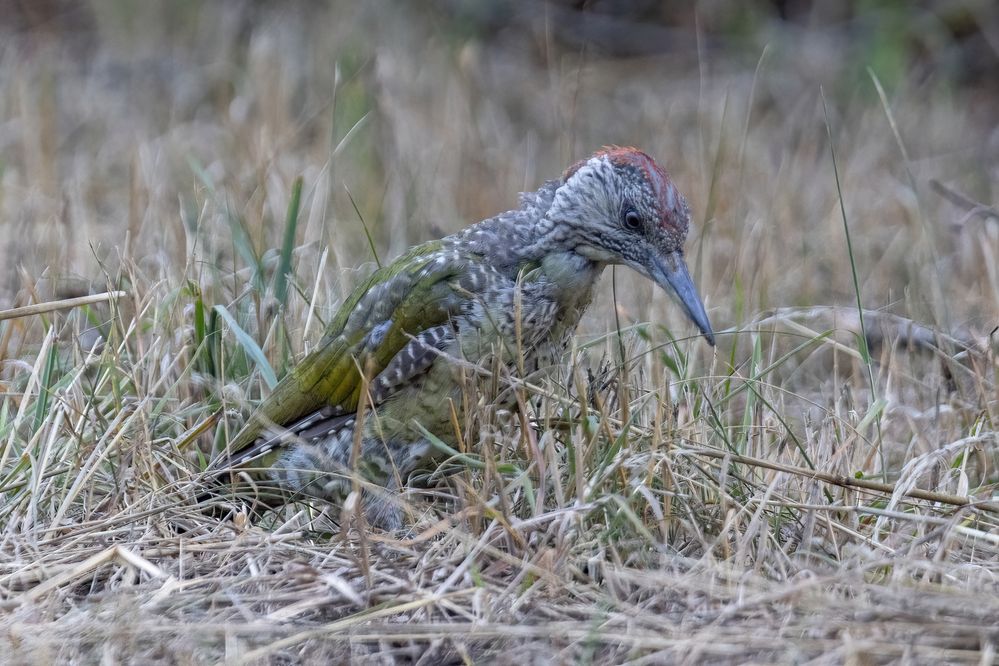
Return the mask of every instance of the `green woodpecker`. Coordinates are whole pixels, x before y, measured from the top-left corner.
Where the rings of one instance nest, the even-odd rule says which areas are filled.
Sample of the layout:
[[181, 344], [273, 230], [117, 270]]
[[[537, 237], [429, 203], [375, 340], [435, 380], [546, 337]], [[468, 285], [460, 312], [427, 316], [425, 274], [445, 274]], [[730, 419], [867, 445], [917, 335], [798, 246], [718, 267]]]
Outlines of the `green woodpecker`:
[[[209, 471], [215, 476], [229, 475], [240, 490], [272, 505], [301, 495], [339, 501], [360, 484], [367, 518], [388, 530], [402, 526], [397, 492], [412, 471], [433, 461], [437, 452], [424, 431], [448, 443], [455, 440], [453, 414], [460, 412], [469, 377], [493, 377], [499, 367], [505, 376], [548, 372], [560, 362], [604, 268], [609, 264], [626, 265], [670, 292], [710, 344], [714, 344], [711, 325], [684, 260], [683, 249], [690, 217], [687, 203], [664, 170], [637, 148], [606, 148], [568, 168], [560, 179], [546, 182], [536, 192], [522, 194], [519, 208], [483, 221], [450, 236], [416, 246], [360, 284], [341, 307], [318, 346], [275, 387]], [[508, 387], [490, 395], [498, 407], [513, 407], [515, 395]]]

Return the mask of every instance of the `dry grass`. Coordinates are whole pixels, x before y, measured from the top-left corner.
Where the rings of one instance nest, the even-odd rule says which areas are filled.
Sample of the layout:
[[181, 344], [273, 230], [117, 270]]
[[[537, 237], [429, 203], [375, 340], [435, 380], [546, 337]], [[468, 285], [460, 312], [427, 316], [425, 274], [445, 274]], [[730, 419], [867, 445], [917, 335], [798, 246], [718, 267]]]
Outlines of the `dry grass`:
[[[999, 167], [994, 91], [960, 88], [936, 69], [903, 71], [879, 97], [876, 83], [848, 60], [838, 31], [769, 32], [744, 53], [713, 46], [616, 59], [566, 45], [544, 19], [469, 37], [467, 19], [380, 2], [268, 9], [238, 3], [178, 4], [170, 10], [93, 0], [86, 32], [11, 31], [0, 54], [0, 226], [5, 240], [0, 286], [4, 308], [121, 289], [107, 302], [0, 319], [0, 651], [8, 662], [200, 662], [643, 663], [992, 663], [999, 638], [999, 533], [995, 357], [989, 342], [999, 298], [995, 201]], [[621, 270], [607, 279], [560, 377], [522, 392], [536, 425], [525, 433], [484, 409], [468, 417], [468, 450], [410, 496], [412, 530], [401, 537], [337, 527], [339, 508], [301, 505], [261, 519], [218, 520], [197, 506], [200, 472], [266, 388], [267, 367], [280, 375], [310, 346], [351, 284], [380, 257], [514, 205], [514, 194], [558, 173], [571, 160], [607, 143], [635, 144], [662, 158], [692, 203], [697, 227], [687, 250], [721, 340], [717, 352], [675, 328], [681, 317], [653, 287]], [[281, 252], [296, 178], [304, 182], [292, 253]], [[284, 297], [275, 277], [289, 261], [294, 275]], [[864, 318], [862, 331], [850, 263], [855, 263]]]

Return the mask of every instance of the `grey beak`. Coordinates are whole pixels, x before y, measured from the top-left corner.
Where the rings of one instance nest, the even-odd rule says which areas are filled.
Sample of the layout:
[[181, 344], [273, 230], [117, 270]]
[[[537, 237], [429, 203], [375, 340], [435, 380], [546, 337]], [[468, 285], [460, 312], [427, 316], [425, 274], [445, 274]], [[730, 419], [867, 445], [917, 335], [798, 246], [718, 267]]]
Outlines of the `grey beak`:
[[685, 262], [682, 256], [678, 251], [663, 257], [657, 257], [652, 263], [650, 273], [653, 280], [668, 292], [672, 292], [679, 301], [688, 316], [697, 327], [711, 346], [716, 345], [712, 329], [702, 301], [692, 280]]

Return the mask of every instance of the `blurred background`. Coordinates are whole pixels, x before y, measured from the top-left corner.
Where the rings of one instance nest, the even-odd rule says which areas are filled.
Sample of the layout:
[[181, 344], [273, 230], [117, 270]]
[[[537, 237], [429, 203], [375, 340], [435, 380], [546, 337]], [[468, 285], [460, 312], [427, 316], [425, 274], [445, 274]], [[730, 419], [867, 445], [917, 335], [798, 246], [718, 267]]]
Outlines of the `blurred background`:
[[[687, 251], [717, 329], [743, 325], [769, 310], [786, 306], [851, 305], [855, 298], [829, 139], [831, 132], [864, 305], [905, 314], [949, 331], [991, 331], [999, 298], [995, 201], [999, 167], [999, 6], [989, 0], [898, 2], [729, 1], [657, 2], [652, 0], [364, 2], [176, 2], [4, 0], [0, 57], [0, 300], [5, 306], [105, 289], [129, 263], [150, 284], [194, 279], [217, 303], [239, 298], [249, 263], [272, 271], [293, 180], [305, 179], [295, 270], [303, 290], [310, 289], [327, 247], [320, 307], [331, 310], [352, 281], [347, 272], [373, 259], [371, 246], [383, 258], [516, 205], [516, 195], [560, 174], [566, 165], [605, 144], [637, 145], [664, 163], [691, 203], [695, 222]], [[619, 306], [632, 318], [668, 319], [665, 298], [652, 299], [652, 287], [620, 272]]]

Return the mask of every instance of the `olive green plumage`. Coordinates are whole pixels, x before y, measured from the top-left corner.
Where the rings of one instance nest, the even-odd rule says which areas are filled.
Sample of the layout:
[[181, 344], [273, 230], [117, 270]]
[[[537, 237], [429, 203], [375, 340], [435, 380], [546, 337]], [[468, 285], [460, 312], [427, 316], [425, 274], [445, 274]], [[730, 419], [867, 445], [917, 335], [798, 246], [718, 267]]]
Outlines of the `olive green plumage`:
[[[340, 308], [317, 347], [307, 356], [281, 381], [229, 446], [230, 453], [238, 453], [253, 445], [272, 424], [288, 425], [325, 407], [343, 413], [352, 413], [357, 410], [362, 382], [362, 366], [370, 372], [383, 370], [388, 363], [409, 341], [406, 332], [428, 328], [447, 321], [449, 311], [442, 301], [447, 279], [453, 272], [453, 267], [426, 270], [441, 242], [431, 242], [413, 249], [390, 265], [379, 269], [353, 291]], [[379, 285], [388, 284], [399, 279], [400, 297], [379, 305], [379, 310], [358, 312], [358, 304]], [[371, 330], [386, 321], [392, 322], [383, 340], [373, 349], [366, 339]], [[390, 306], [389, 317], [378, 317]], [[420, 273], [419, 280], [408, 279]]]
[[[537, 192], [522, 195], [521, 207], [480, 223], [447, 238], [417, 246], [364, 281], [342, 305], [317, 348], [304, 358], [262, 403], [210, 471], [227, 472], [250, 483], [239, 489], [273, 504], [300, 494], [341, 501], [359, 481], [364, 487], [368, 518], [388, 529], [402, 525], [395, 491], [414, 469], [434, 459], [434, 450], [424, 431], [444, 441], [454, 441], [453, 415], [459, 411], [469, 380], [488, 378], [487, 398], [503, 407], [513, 406], [513, 394], [491, 371], [503, 367], [502, 375], [547, 372], [557, 366], [590, 299], [598, 276], [607, 263], [627, 264], [676, 294], [688, 315], [713, 343], [710, 326], [682, 259], [689, 216], [685, 202], [664, 171], [646, 155], [634, 149], [606, 149], [568, 169], [562, 180], [546, 182]], [[366, 415], [361, 432], [356, 431], [358, 408], [365, 388]]]

